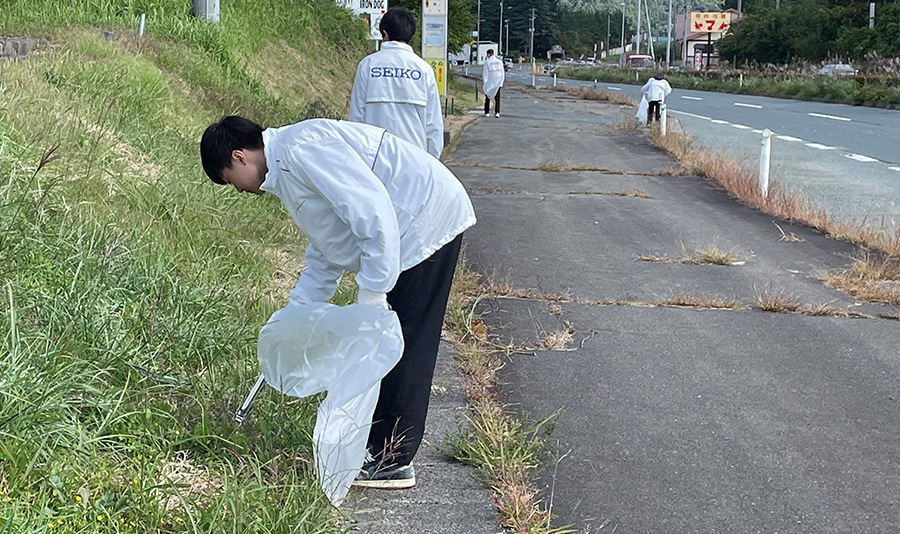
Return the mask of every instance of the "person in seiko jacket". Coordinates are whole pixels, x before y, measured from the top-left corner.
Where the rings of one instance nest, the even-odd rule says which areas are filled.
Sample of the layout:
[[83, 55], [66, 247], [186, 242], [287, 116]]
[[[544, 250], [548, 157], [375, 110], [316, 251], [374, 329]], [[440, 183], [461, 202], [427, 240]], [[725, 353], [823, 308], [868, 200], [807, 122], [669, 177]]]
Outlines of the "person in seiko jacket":
[[385, 129], [389, 132], [424, 149], [435, 157], [439, 157], [443, 148], [443, 128], [440, 99], [434, 73], [430, 65], [414, 53], [408, 42], [415, 33], [415, 19], [409, 11], [401, 8], [393, 8], [388, 10], [382, 18], [379, 27], [384, 40], [380, 51], [369, 55], [359, 63], [351, 94], [349, 120], [374, 125]]
[[463, 231], [476, 223], [473, 206], [461, 183], [442, 163], [421, 149], [377, 127], [352, 122], [317, 119], [265, 130], [254, 122], [238, 116], [228, 116], [209, 126], [202, 137], [200, 151], [204, 171], [216, 184], [230, 184], [239, 192], [276, 195], [308, 240], [305, 257], [306, 267], [289, 296], [289, 304], [329, 301], [345, 271], [356, 273], [359, 304], [393, 309], [399, 317], [405, 345], [401, 360], [383, 380], [368, 441], [371, 458], [353, 484], [375, 487], [409, 488], [416, 483], [412, 462], [422, 438], [443, 319]]

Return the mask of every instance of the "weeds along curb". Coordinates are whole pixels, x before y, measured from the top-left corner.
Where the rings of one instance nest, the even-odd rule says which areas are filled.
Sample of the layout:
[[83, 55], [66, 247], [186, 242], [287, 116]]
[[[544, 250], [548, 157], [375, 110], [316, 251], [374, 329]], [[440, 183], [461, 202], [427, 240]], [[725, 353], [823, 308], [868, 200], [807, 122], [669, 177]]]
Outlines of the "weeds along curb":
[[497, 391], [496, 374], [503, 365], [502, 355], [511, 352], [512, 348], [492, 344], [488, 339], [486, 327], [476, 316], [475, 309], [483, 294], [478, 275], [468, 268], [463, 252], [456, 271], [445, 322], [462, 374], [462, 387], [468, 399], [469, 414], [464, 422], [460, 422], [458, 433], [447, 437], [450, 452], [457, 460], [475, 467], [484, 481], [491, 488], [501, 527], [511, 532], [533, 534], [574, 532], [567, 528], [552, 528], [552, 503], [543, 503], [534, 481], [542, 455], [547, 449], [547, 439], [553, 428], [556, 414], [538, 421], [529, 420], [528, 414], [510, 416]]

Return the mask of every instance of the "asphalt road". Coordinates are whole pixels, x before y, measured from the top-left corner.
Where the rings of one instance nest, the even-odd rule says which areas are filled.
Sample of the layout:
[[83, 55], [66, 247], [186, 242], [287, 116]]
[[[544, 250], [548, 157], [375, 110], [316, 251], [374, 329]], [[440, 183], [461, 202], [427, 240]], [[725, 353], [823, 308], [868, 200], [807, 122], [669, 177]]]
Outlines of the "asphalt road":
[[[480, 222], [465, 234], [468, 264], [501, 282], [533, 291], [534, 297], [483, 299], [479, 312], [497, 342], [534, 347], [509, 354], [500, 385], [513, 411], [526, 410], [536, 419], [561, 410], [553, 436], [556, 447], [540, 477], [546, 503], [552, 503], [558, 526], [571, 525], [579, 531], [625, 534], [900, 532], [900, 321], [727, 310], [670, 308], [648, 305], [675, 294], [732, 298], [751, 306], [761, 294], [780, 294], [808, 305], [897, 314], [897, 307], [868, 308], [818, 282], [822, 271], [847, 264], [854, 247], [744, 207], [702, 178], [667, 175], [671, 160], [641, 135], [617, 128], [630, 111], [557, 93], [521, 93], [509, 88], [503, 95], [503, 118], [480, 118], [465, 133], [448, 164], [470, 192]], [[680, 256], [681, 248], [700, 245], [732, 250], [739, 266], [693, 266], [637, 262], [637, 255]], [[603, 169], [607, 172], [547, 172], [535, 169], [546, 160]], [[547, 347], [548, 335], [571, 334], [565, 346]], [[564, 292], [579, 302], [557, 302], [551, 297]], [[800, 240], [784, 241], [774, 223]]]
[[[668, 100], [669, 111], [697, 142], [717, 151], [731, 155], [753, 167], [758, 162], [762, 129], [767, 128], [774, 132], [772, 148], [772, 182], [795, 194], [802, 194], [815, 205], [824, 207], [835, 218], [849, 222], [873, 224], [893, 233], [900, 229], [900, 111], [783, 99], [676, 89]], [[595, 87], [640, 98], [640, 85], [600, 83]], [[507, 75], [509, 80], [531, 85], [531, 74], [513, 68]], [[557, 83], [564, 86], [592, 86], [592, 82], [558, 79]], [[536, 77], [537, 87], [552, 85], [552, 77]]]

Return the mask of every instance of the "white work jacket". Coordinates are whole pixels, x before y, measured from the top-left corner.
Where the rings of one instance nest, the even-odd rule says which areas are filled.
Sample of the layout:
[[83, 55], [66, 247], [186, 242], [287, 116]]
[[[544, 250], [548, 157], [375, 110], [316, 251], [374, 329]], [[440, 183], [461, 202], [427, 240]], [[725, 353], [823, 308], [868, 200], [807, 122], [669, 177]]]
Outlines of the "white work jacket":
[[651, 77], [641, 90], [643, 94], [645, 94], [648, 101], [657, 101], [664, 102], [667, 95], [671, 93], [672, 89], [668, 81], [664, 79], [660, 80]]
[[491, 58], [487, 59], [483, 66], [483, 72], [482, 76], [483, 82], [483, 91], [487, 97], [494, 98], [501, 87], [502, 87], [505, 80], [505, 73], [502, 61], [493, 55]]
[[354, 272], [360, 288], [377, 293], [388, 293], [394, 286], [400, 273], [420, 263], [476, 222], [472, 204], [461, 183], [443, 164], [415, 146], [373, 126], [344, 121], [314, 119], [283, 127], [263, 131], [264, 151], [268, 170], [261, 188], [264, 192], [276, 195], [309, 241], [305, 257], [306, 266], [290, 296], [291, 301], [300, 304], [327, 301], [333, 294], [344, 271]]
[[349, 120], [381, 127], [391, 133], [424, 149], [435, 157], [439, 157], [443, 148], [443, 128], [440, 99], [433, 70], [430, 65], [414, 53], [408, 44], [395, 41], [383, 42], [381, 51], [369, 55], [359, 63], [352, 88]]

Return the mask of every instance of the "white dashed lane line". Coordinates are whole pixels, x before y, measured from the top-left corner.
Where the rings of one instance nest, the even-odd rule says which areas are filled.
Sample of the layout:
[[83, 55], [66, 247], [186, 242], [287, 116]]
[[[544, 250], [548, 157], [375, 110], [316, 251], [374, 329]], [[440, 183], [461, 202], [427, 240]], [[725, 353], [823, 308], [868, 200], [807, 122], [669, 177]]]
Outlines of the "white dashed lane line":
[[900, 172], [900, 167], [892, 166], [891, 167], [887, 167], [891, 170], [895, 171]]
[[829, 146], [823, 145], [816, 143], [806, 143], [806, 146], [817, 149], [824, 150], [833, 150], [836, 148]]
[[743, 125], [739, 124], [731, 124], [732, 127], [743, 130], [749, 130], [752, 129], [748, 126]]
[[777, 135], [776, 137], [779, 139], [790, 142], [801, 142], [804, 140], [795, 137], [783, 135]]
[[703, 99], [703, 98], [687, 96], [681, 96], [682, 99], [693, 100], [698, 101], [702, 101]]
[[758, 105], [737, 102], [733, 104], [736, 106], [758, 109], [762, 109], [762, 106]]
[[608, 90], [621, 91], [621, 88], [609, 86], [606, 87]]
[[833, 120], [846, 121], [852, 121], [852, 119], [844, 117], [815, 113], [808, 113], [809, 116], [824, 118]]
[[879, 160], [872, 158], [863, 155], [855, 154], [845, 154], [844, 156], [850, 159], [861, 162], [875, 162]]
[[730, 123], [727, 121], [716, 119], [711, 119], [711, 123], [712, 122], [716, 124], [724, 124], [726, 125]]

